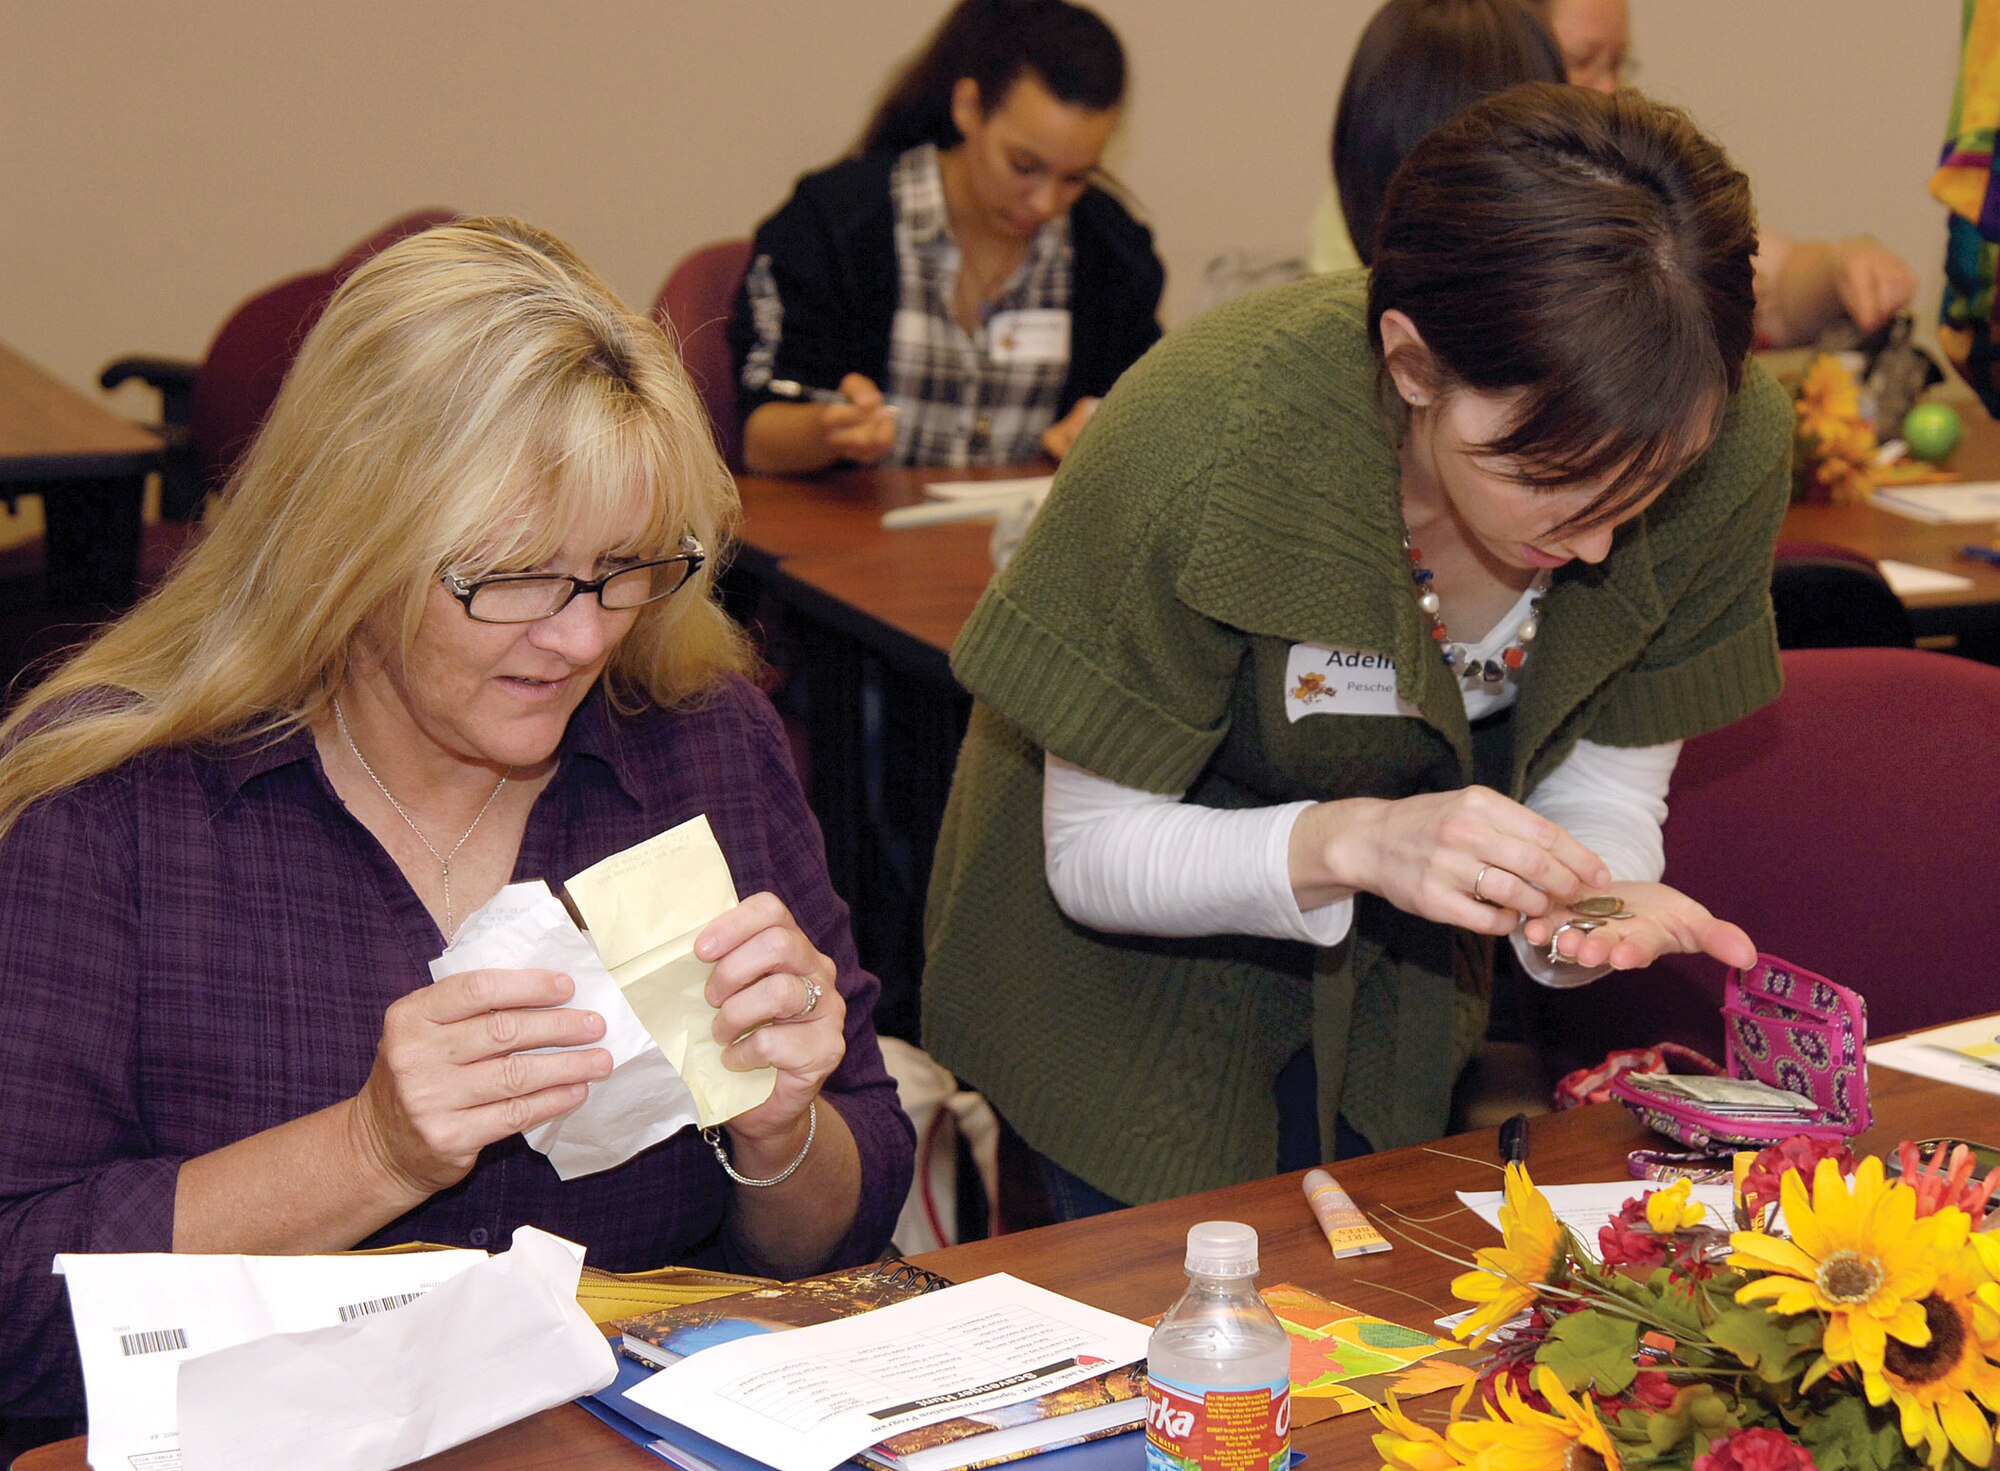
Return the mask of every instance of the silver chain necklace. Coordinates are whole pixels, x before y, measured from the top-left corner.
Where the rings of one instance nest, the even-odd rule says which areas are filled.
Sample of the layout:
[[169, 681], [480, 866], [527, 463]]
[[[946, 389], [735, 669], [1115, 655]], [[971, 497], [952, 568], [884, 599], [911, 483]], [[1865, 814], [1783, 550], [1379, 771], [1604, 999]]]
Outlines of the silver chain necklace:
[[339, 702], [336, 697], [332, 702], [338, 730], [345, 744], [365, 773], [437, 863], [443, 886], [445, 914], [444, 935], [449, 942], [455, 931], [451, 882], [451, 863], [468, 840], [511, 777], [513, 767], [504, 773], [470, 824], [448, 853], [441, 854], [417, 825], [409, 812], [388, 789], [359, 750], [352, 737]]

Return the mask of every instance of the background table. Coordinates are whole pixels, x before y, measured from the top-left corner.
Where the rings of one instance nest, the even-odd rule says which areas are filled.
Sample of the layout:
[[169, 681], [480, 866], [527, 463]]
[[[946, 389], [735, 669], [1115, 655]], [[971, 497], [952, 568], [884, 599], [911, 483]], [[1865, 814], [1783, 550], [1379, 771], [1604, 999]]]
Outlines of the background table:
[[157, 467], [163, 447], [159, 439], [55, 379], [0, 344], [0, 496], [37, 495], [43, 499], [47, 530], [46, 601], [57, 606], [93, 604], [120, 606], [131, 600], [137, 577], [145, 477]]
[[[1298, 1284], [1356, 1309], [1421, 1328], [1456, 1307], [1447, 1284], [1461, 1268], [1399, 1238], [1391, 1253], [1334, 1261], [1306, 1208], [1296, 1173], [1084, 1220], [986, 1240], [916, 1257], [917, 1263], [959, 1281], [1001, 1270], [1114, 1312], [1145, 1319], [1168, 1308], [1185, 1285], [1181, 1265], [1187, 1226], [1208, 1219], [1245, 1220], [1260, 1232], [1261, 1282]], [[1393, 1224], [1397, 1212], [1428, 1224], [1465, 1251], [1498, 1242], [1494, 1232], [1457, 1204], [1455, 1190], [1497, 1188], [1496, 1135], [1489, 1130], [1340, 1163], [1336, 1175], [1363, 1208]], [[630, 1471], [662, 1464], [574, 1406], [566, 1404], [420, 1464], [434, 1471]], [[1947, 1132], [1984, 1140], [2000, 1140], [2000, 1098], [1895, 1071], [1877, 1068], [1872, 1075], [1876, 1124], [1857, 1149], [1888, 1151], [1900, 1140]], [[1626, 1151], [1661, 1142], [1619, 1105], [1602, 1105], [1532, 1121], [1529, 1168], [1541, 1185], [1623, 1179]], [[1299, 1429], [1293, 1443], [1318, 1466], [1372, 1465], [1373, 1416], [1358, 1413]], [[82, 1471], [84, 1441], [77, 1439], [30, 1453], [16, 1463], [21, 1471]], [[1448, 1395], [1422, 1401], [1424, 1410], [1443, 1411]]]

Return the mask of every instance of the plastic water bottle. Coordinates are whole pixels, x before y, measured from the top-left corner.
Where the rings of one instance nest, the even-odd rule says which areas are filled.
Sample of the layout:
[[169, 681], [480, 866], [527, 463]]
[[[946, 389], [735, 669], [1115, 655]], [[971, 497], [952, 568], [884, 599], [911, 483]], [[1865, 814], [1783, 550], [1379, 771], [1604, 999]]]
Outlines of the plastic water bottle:
[[1188, 1231], [1186, 1261], [1188, 1290], [1153, 1330], [1148, 1349], [1149, 1398], [1146, 1471], [1283, 1471], [1289, 1463], [1289, 1339], [1282, 1325], [1256, 1292], [1258, 1238], [1252, 1226], [1216, 1220], [1195, 1225]]

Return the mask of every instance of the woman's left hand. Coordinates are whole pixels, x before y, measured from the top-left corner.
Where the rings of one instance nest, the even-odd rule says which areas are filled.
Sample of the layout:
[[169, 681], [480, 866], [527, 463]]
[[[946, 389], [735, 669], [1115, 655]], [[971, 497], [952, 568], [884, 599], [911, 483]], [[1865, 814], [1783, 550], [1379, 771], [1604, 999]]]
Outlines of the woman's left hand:
[[1085, 397], [1078, 400], [1070, 412], [1043, 432], [1040, 442], [1044, 452], [1057, 461], [1062, 460], [1094, 413], [1101, 400], [1096, 397]]
[[815, 948], [778, 896], [766, 892], [752, 895], [710, 923], [696, 939], [695, 955], [715, 963], [704, 996], [718, 1010], [711, 1031], [724, 1048], [723, 1061], [733, 1070], [748, 1071], [767, 1066], [777, 1068], [777, 1082], [770, 1099], [727, 1122], [743, 1173], [759, 1174], [759, 1156], [769, 1153], [781, 1167], [797, 1153], [806, 1133], [808, 1108], [844, 1055], [844, 1001], [837, 988], [835, 963]]
[[[1609, 922], [1585, 935], [1574, 928], [1562, 934], [1556, 945], [1565, 962], [1591, 968], [1607, 965], [1619, 970], [1643, 968], [1667, 953], [1705, 953], [1731, 966], [1747, 968], [1756, 963], [1757, 949], [1745, 931], [1731, 923], [1717, 918], [1698, 902], [1665, 884], [1616, 881], [1604, 890], [1617, 896], [1633, 917]], [[1565, 922], [1579, 918], [1571, 910], [1559, 907], [1546, 916], [1527, 920], [1523, 933], [1530, 946], [1547, 947], [1551, 937]]]

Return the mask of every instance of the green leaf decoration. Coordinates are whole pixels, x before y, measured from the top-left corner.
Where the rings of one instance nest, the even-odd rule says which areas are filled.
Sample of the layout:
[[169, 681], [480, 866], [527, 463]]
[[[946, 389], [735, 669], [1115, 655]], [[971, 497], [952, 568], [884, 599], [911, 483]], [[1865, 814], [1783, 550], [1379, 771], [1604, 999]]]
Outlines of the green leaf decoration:
[[1387, 1349], [1413, 1349], [1425, 1347], [1437, 1341], [1435, 1336], [1390, 1323], [1365, 1320], [1357, 1325], [1357, 1337], [1364, 1346]]
[[1779, 1383], [1787, 1378], [1786, 1365], [1804, 1347], [1793, 1335], [1796, 1323], [1753, 1306], [1732, 1308], [1719, 1313], [1707, 1330], [1708, 1337], [1719, 1346], [1734, 1354], [1768, 1383]]
[[1818, 1412], [1805, 1418], [1796, 1437], [1810, 1451], [1818, 1471], [1900, 1471], [1920, 1465], [1920, 1458], [1905, 1447], [1895, 1417], [1872, 1414], [1859, 1396], [1839, 1396], [1818, 1407]]
[[1538, 1362], [1551, 1368], [1569, 1391], [1576, 1392], [1590, 1386], [1607, 1395], [1621, 1394], [1633, 1383], [1639, 1327], [1636, 1323], [1600, 1312], [1573, 1313], [1557, 1321], [1535, 1356]]

